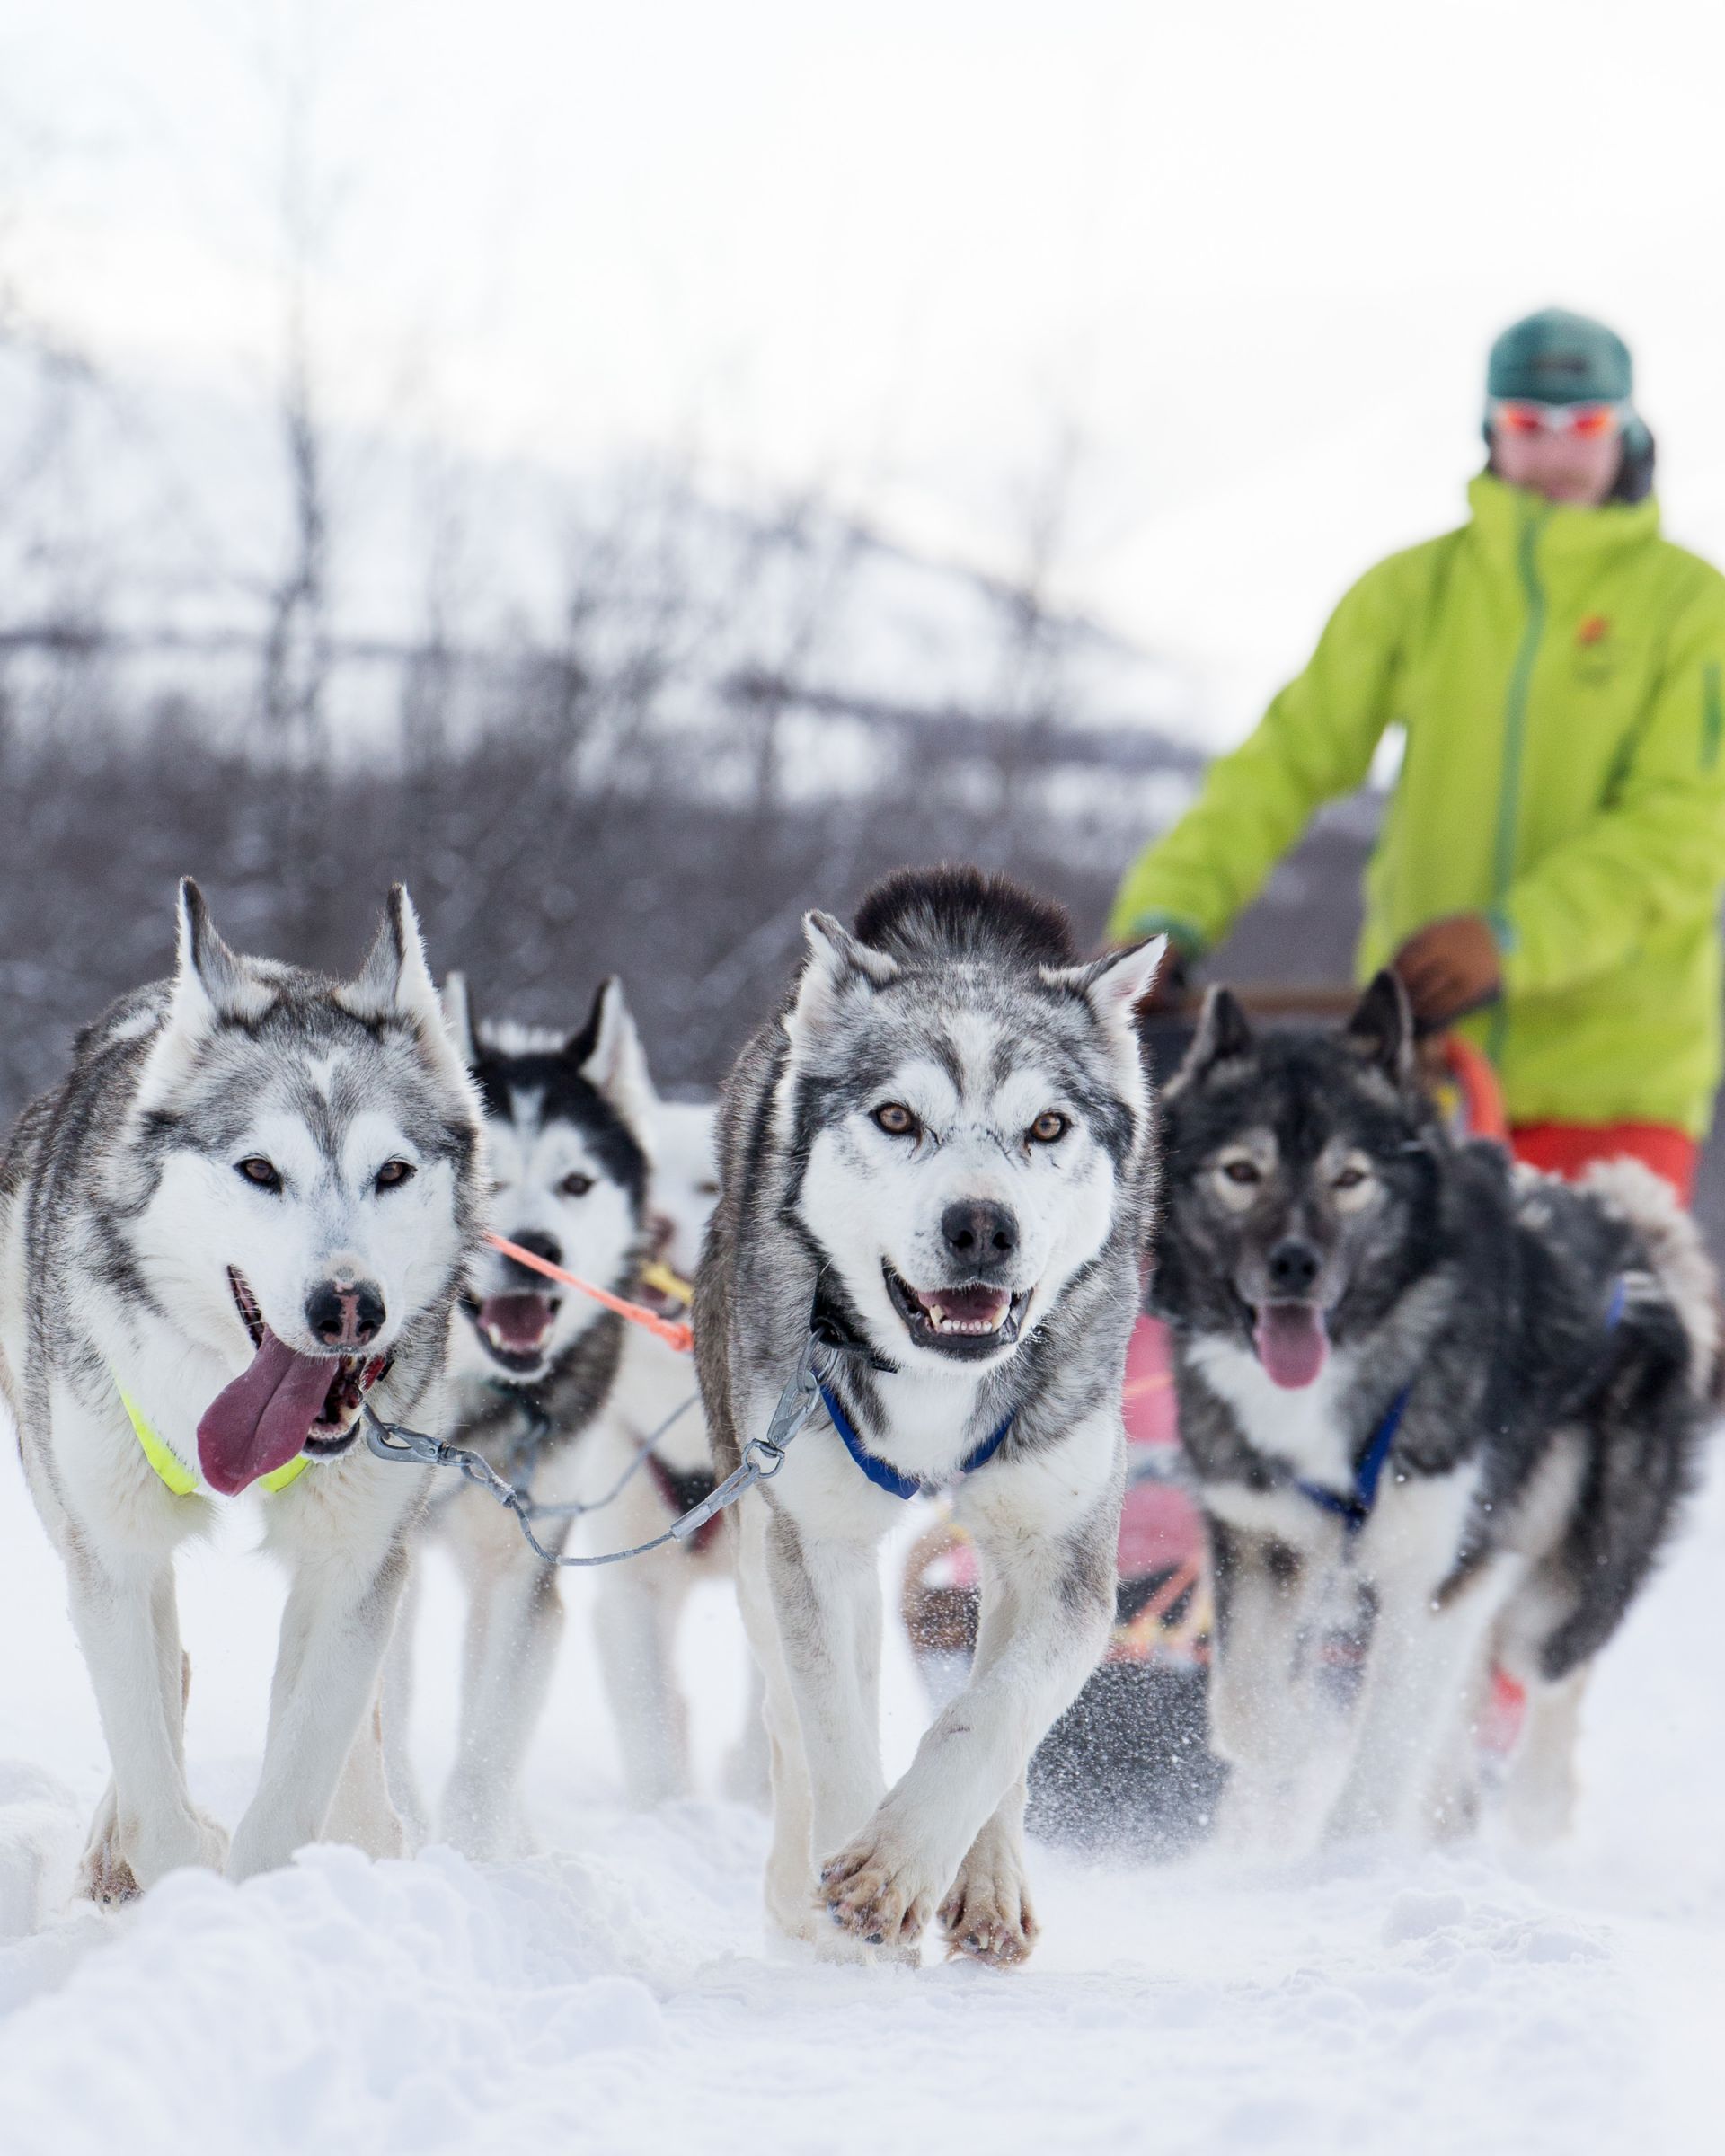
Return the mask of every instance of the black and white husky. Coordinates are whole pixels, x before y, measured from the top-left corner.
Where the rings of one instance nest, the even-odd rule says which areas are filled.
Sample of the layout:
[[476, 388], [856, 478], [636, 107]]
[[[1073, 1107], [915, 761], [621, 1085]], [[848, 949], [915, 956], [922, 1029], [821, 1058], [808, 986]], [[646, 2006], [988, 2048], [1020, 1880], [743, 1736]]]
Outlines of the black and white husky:
[[[626, 1795], [642, 1807], [692, 1793], [688, 1710], [675, 1669], [675, 1643], [690, 1593], [700, 1581], [729, 1576], [730, 1540], [714, 1518], [686, 1542], [602, 1570], [597, 1577], [596, 1634], [605, 1686], [620, 1741]], [[711, 1446], [692, 1360], [642, 1328], [629, 1326], [613, 1392], [588, 1442], [583, 1467], [591, 1489], [601, 1494], [621, 1486], [617, 1498], [587, 1524], [587, 1542], [594, 1550], [633, 1546], [661, 1534], [671, 1519], [709, 1496], [713, 1485]], [[710, 1104], [658, 1100], [650, 1120], [650, 1212], [653, 1257], [686, 1282], [696, 1277], [703, 1241], [718, 1194], [715, 1160], [716, 1109]], [[743, 1734], [725, 1764], [726, 1793], [748, 1801], [763, 1801], [768, 1782], [758, 1677], [746, 1707]], [[669, 1316], [684, 1313], [644, 1286], [635, 1292]], [[632, 1466], [644, 1445], [644, 1467]]]
[[[1514, 1169], [1495, 1144], [1453, 1143], [1416, 1077], [1406, 1001], [1393, 976], [1381, 975], [1340, 1033], [1255, 1035], [1233, 997], [1213, 990], [1190, 1052], [1164, 1092], [1166, 1153], [1154, 1303], [1173, 1329], [1181, 1431], [1209, 1517], [1219, 1621], [1211, 1684], [1212, 1742], [1231, 1766], [1222, 1823], [1230, 1840], [1290, 1846], [1302, 1819], [1334, 1838], [1464, 1826], [1475, 1810], [1473, 1730], [1494, 1662], [1529, 1688], [1526, 1723], [1505, 1789], [1508, 1825], [1527, 1839], [1559, 1832], [1570, 1814], [1577, 1711], [1588, 1668], [1648, 1576], [1692, 1477], [1717, 1340], [1712, 1275], [1694, 1227], [1658, 1179], [1631, 1162], [1597, 1167], [1575, 1187]], [[1326, 1640], [1365, 1642], [1360, 1693], [1346, 1711], [1322, 1670]]]
[[[1013, 886], [966, 870], [891, 878], [863, 902], [854, 930], [810, 914], [805, 963], [782, 1015], [742, 1053], [722, 1109], [720, 1202], [696, 1288], [697, 1356], [719, 1469], [731, 1471], [817, 1343], [826, 1392], [776, 1475], [740, 1507], [738, 1563], [744, 1616], [765, 1677], [775, 1822], [765, 1895], [775, 1925], [844, 1957], [908, 1953], [936, 1910], [955, 1950], [999, 1964], [1022, 1958], [1034, 1936], [1021, 1845], [1025, 1770], [1033, 1747], [1096, 1662], [1113, 1615], [1115, 1545], [1123, 1481], [1122, 1373], [1150, 1224], [1154, 1171], [1153, 1101], [1131, 1017], [1160, 960], [1160, 944], [1080, 964], [1063, 915]], [[985, 1560], [980, 1637], [969, 1682], [936, 1719], [900, 1783], [884, 1788], [876, 1701], [882, 1618], [876, 1551], [919, 1485], [950, 1483]]]
[[[348, 984], [232, 952], [215, 932], [195, 885], [180, 889], [176, 976], [122, 999], [79, 1037], [69, 1077], [23, 1113], [0, 1174], [0, 1368], [32, 1495], [66, 1566], [72, 1615], [89, 1666], [114, 1770], [86, 1854], [86, 1886], [101, 1899], [123, 1897], [187, 1862], [256, 1874], [326, 1832], [383, 1855], [402, 1849], [401, 1825], [386, 1798], [374, 1700], [429, 1473], [376, 1461], [356, 1439], [366, 1396], [386, 1416], [438, 1420], [452, 1307], [478, 1226], [484, 1176], [478, 1100], [444, 1029], [411, 905], [399, 887], [365, 968]], [[172, 1567], [177, 1545], [208, 1525], [211, 1497], [262, 1486], [268, 1542], [292, 1568], [259, 1788], [232, 1841], [191, 1802], [182, 1752], [185, 1685]]]
[[[587, 1022], [571, 1035], [472, 1021], [464, 982], [452, 975], [444, 994], [451, 1036], [469, 1064], [484, 1105], [492, 1182], [491, 1223], [505, 1239], [616, 1296], [628, 1296], [655, 1239], [649, 1216], [648, 1125], [654, 1102], [639, 1036], [617, 980], [602, 985]], [[479, 1450], [512, 1481], [530, 1484], [535, 1501], [553, 1506], [597, 1495], [585, 1439], [613, 1393], [625, 1350], [625, 1321], [597, 1302], [489, 1248], [472, 1260], [456, 1335], [456, 1443]], [[455, 1552], [471, 1596], [457, 1752], [443, 1807], [444, 1834], [470, 1856], [514, 1854], [529, 1841], [518, 1809], [522, 1763], [545, 1703], [564, 1621], [559, 1576], [528, 1548], [512, 1515], [479, 1492], [463, 1488], [432, 1515]], [[538, 1539], [558, 1553], [568, 1544], [576, 1515], [541, 1519]]]

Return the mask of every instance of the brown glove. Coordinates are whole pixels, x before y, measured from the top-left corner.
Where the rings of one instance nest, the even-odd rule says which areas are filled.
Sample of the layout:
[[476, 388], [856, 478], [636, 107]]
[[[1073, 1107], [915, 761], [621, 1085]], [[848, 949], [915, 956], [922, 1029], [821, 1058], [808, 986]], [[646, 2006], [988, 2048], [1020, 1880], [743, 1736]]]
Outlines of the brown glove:
[[1498, 1000], [1503, 989], [1499, 946], [1486, 920], [1477, 914], [1463, 914], [1438, 920], [1420, 930], [1404, 942], [1391, 961], [1408, 994], [1420, 1029], [1432, 1031]]

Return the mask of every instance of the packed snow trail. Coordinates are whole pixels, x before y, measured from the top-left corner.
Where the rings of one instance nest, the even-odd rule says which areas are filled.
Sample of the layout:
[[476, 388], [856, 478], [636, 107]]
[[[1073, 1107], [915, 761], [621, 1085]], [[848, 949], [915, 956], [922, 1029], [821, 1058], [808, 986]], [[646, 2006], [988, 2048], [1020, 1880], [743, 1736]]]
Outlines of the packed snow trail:
[[[1716, 1476], [1671, 1560], [1606, 1657], [1588, 1709], [1581, 1823], [1571, 1844], [1535, 1861], [1483, 1849], [1243, 1869], [1202, 1855], [1175, 1863], [1091, 1865], [1046, 1848], [1033, 1854], [1043, 1943], [1022, 1974], [933, 1963], [919, 1972], [835, 1970], [765, 1950], [757, 1908], [765, 1822], [747, 1807], [700, 1800], [641, 1817], [617, 1808], [615, 1756], [588, 1649], [586, 1587], [572, 1584], [569, 1649], [529, 1782], [545, 1857], [475, 1867], [445, 1849], [382, 1866], [331, 1847], [243, 1886], [186, 1871], [116, 1915], [65, 1901], [86, 1818], [106, 1773], [89, 1687], [64, 1615], [64, 1586], [8, 1454], [0, 1471], [0, 2143], [10, 2156], [316, 2150], [323, 2156], [433, 2152], [1010, 2149], [1440, 2152], [1517, 2156], [1623, 2145], [1669, 2156], [1712, 2156], [1725, 2140], [1716, 2058], [1725, 2009], [1725, 1697], [1716, 1580], [1725, 1551], [1725, 1480]], [[231, 1822], [255, 1776], [280, 1582], [248, 1552], [256, 1516], [238, 1507], [217, 1542], [181, 1559], [185, 1630], [194, 1666], [189, 1742], [196, 1794]], [[740, 1629], [718, 1589], [696, 1602], [683, 1653], [709, 1787], [742, 1702]], [[418, 1754], [432, 1789], [449, 1754], [459, 1610], [450, 1577], [435, 1563], [422, 1624]], [[916, 1684], [901, 1651], [889, 1664], [888, 1749], [902, 1760], [919, 1726]]]

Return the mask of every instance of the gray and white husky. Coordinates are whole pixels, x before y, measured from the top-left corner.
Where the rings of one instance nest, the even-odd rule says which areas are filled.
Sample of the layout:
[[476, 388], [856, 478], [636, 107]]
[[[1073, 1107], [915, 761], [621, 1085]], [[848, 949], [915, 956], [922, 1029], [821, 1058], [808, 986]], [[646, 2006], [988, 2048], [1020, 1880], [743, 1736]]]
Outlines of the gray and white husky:
[[[1230, 1841], [1292, 1846], [1303, 1824], [1332, 1838], [1456, 1830], [1476, 1811], [1473, 1729], [1495, 1663], [1529, 1688], [1526, 1720], [1504, 1793], [1511, 1832], [1543, 1840], [1568, 1820], [1578, 1708], [1589, 1667], [1649, 1574], [1692, 1477], [1717, 1341], [1712, 1277], [1695, 1228], [1664, 1185], [1635, 1162], [1600, 1165], [1573, 1187], [1512, 1167], [1496, 1144], [1452, 1141], [1415, 1072], [1410, 1017], [1400, 985], [1383, 974], [1340, 1033], [1254, 1033], [1233, 997], [1213, 990], [1191, 1050], [1164, 1093], [1166, 1154], [1154, 1304], [1173, 1329], [1181, 1433], [1210, 1524], [1219, 1622], [1210, 1690], [1213, 1745], [1231, 1765], [1221, 1824]], [[1323, 1674], [1324, 1646], [1339, 1637], [1365, 1657], [1358, 1699], [1346, 1708]]]
[[[819, 913], [807, 916], [808, 956], [783, 1013], [741, 1055], [722, 1109], [720, 1201], [696, 1287], [697, 1356], [720, 1471], [765, 1433], [783, 1389], [818, 1339], [830, 1375], [819, 1413], [739, 1511], [738, 1566], [744, 1616], [765, 1677], [774, 1817], [765, 1899], [774, 1924], [844, 1958], [908, 1955], [936, 1910], [954, 1950], [995, 1964], [1022, 1959], [1034, 1935], [1021, 1842], [1025, 1769], [1034, 1746], [1097, 1661], [1111, 1621], [1124, 1453], [1120, 1396], [1126, 1342], [1137, 1306], [1154, 1182], [1154, 1104], [1132, 1019], [1160, 959], [1160, 943], [1080, 964], [1063, 915], [1010, 883], [965, 870], [893, 877], [865, 898], [852, 932]], [[919, 1485], [958, 1481], [957, 1512], [981, 1548], [985, 1576], [979, 1639], [969, 1683], [940, 1714], [890, 1793], [881, 1774], [877, 1701], [882, 1616], [876, 1549]]]
[[[215, 932], [195, 884], [181, 886], [175, 977], [123, 998], [79, 1037], [67, 1080], [23, 1112], [0, 1175], [0, 1367], [32, 1495], [66, 1566], [73, 1619], [92, 1676], [114, 1772], [85, 1858], [88, 1891], [105, 1900], [137, 1891], [181, 1863], [208, 1863], [241, 1878], [277, 1865], [325, 1831], [380, 1854], [401, 1851], [401, 1827], [385, 1795], [375, 1695], [408, 1562], [406, 1535], [427, 1494], [427, 1471], [382, 1463], [356, 1441], [367, 1396], [387, 1416], [437, 1420], [451, 1313], [478, 1222], [484, 1182], [478, 1101], [444, 1030], [411, 904], [399, 886], [363, 970], [347, 984], [232, 952]], [[265, 1488], [266, 1541], [291, 1567], [260, 1787], [232, 1841], [191, 1802], [182, 1751], [185, 1684], [172, 1567], [177, 1545], [208, 1524], [211, 1492], [229, 1496], [257, 1482]]]
[[[451, 1036], [469, 1064], [484, 1105], [492, 1180], [491, 1223], [504, 1238], [615, 1295], [628, 1296], [653, 1240], [648, 1210], [647, 1126], [654, 1100], [640, 1041], [619, 982], [602, 985], [586, 1024], [568, 1034], [473, 1022], [464, 980], [452, 975], [444, 994]], [[625, 1321], [597, 1302], [488, 1247], [471, 1262], [456, 1335], [456, 1442], [478, 1450], [514, 1482], [530, 1482], [535, 1502], [558, 1505], [597, 1495], [584, 1441], [615, 1388], [624, 1349]], [[452, 1544], [470, 1596], [458, 1745], [443, 1806], [443, 1833], [470, 1856], [514, 1854], [530, 1842], [520, 1811], [521, 1769], [548, 1692], [564, 1621], [559, 1575], [528, 1548], [514, 1516], [482, 1493], [464, 1487], [433, 1512], [436, 1526]], [[569, 1543], [575, 1515], [539, 1521], [539, 1540], [558, 1553]]]

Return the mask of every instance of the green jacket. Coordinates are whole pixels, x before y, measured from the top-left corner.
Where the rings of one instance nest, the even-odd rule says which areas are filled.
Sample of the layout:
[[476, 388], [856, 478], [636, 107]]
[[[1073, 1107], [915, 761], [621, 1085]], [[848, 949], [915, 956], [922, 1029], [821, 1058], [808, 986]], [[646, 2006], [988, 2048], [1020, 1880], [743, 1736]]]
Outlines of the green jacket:
[[1512, 1120], [1652, 1121], [1704, 1132], [1721, 1069], [1720, 888], [1725, 878], [1725, 577], [1659, 535], [1657, 505], [1562, 508], [1482, 474], [1469, 488], [1473, 518], [1460, 529], [1384, 560], [1342, 598], [1305, 672], [1278, 695], [1247, 743], [1212, 765], [1198, 802], [1126, 875], [1110, 925], [1116, 939], [1165, 927], [1190, 953], [1217, 941], [1322, 802], [1361, 784], [1387, 726], [1406, 732], [1400, 774], [1369, 868], [1357, 970], [1366, 979], [1420, 925], [1460, 911], [1486, 914], [1502, 950], [1503, 1002], [1464, 1025], [1497, 1063]]

